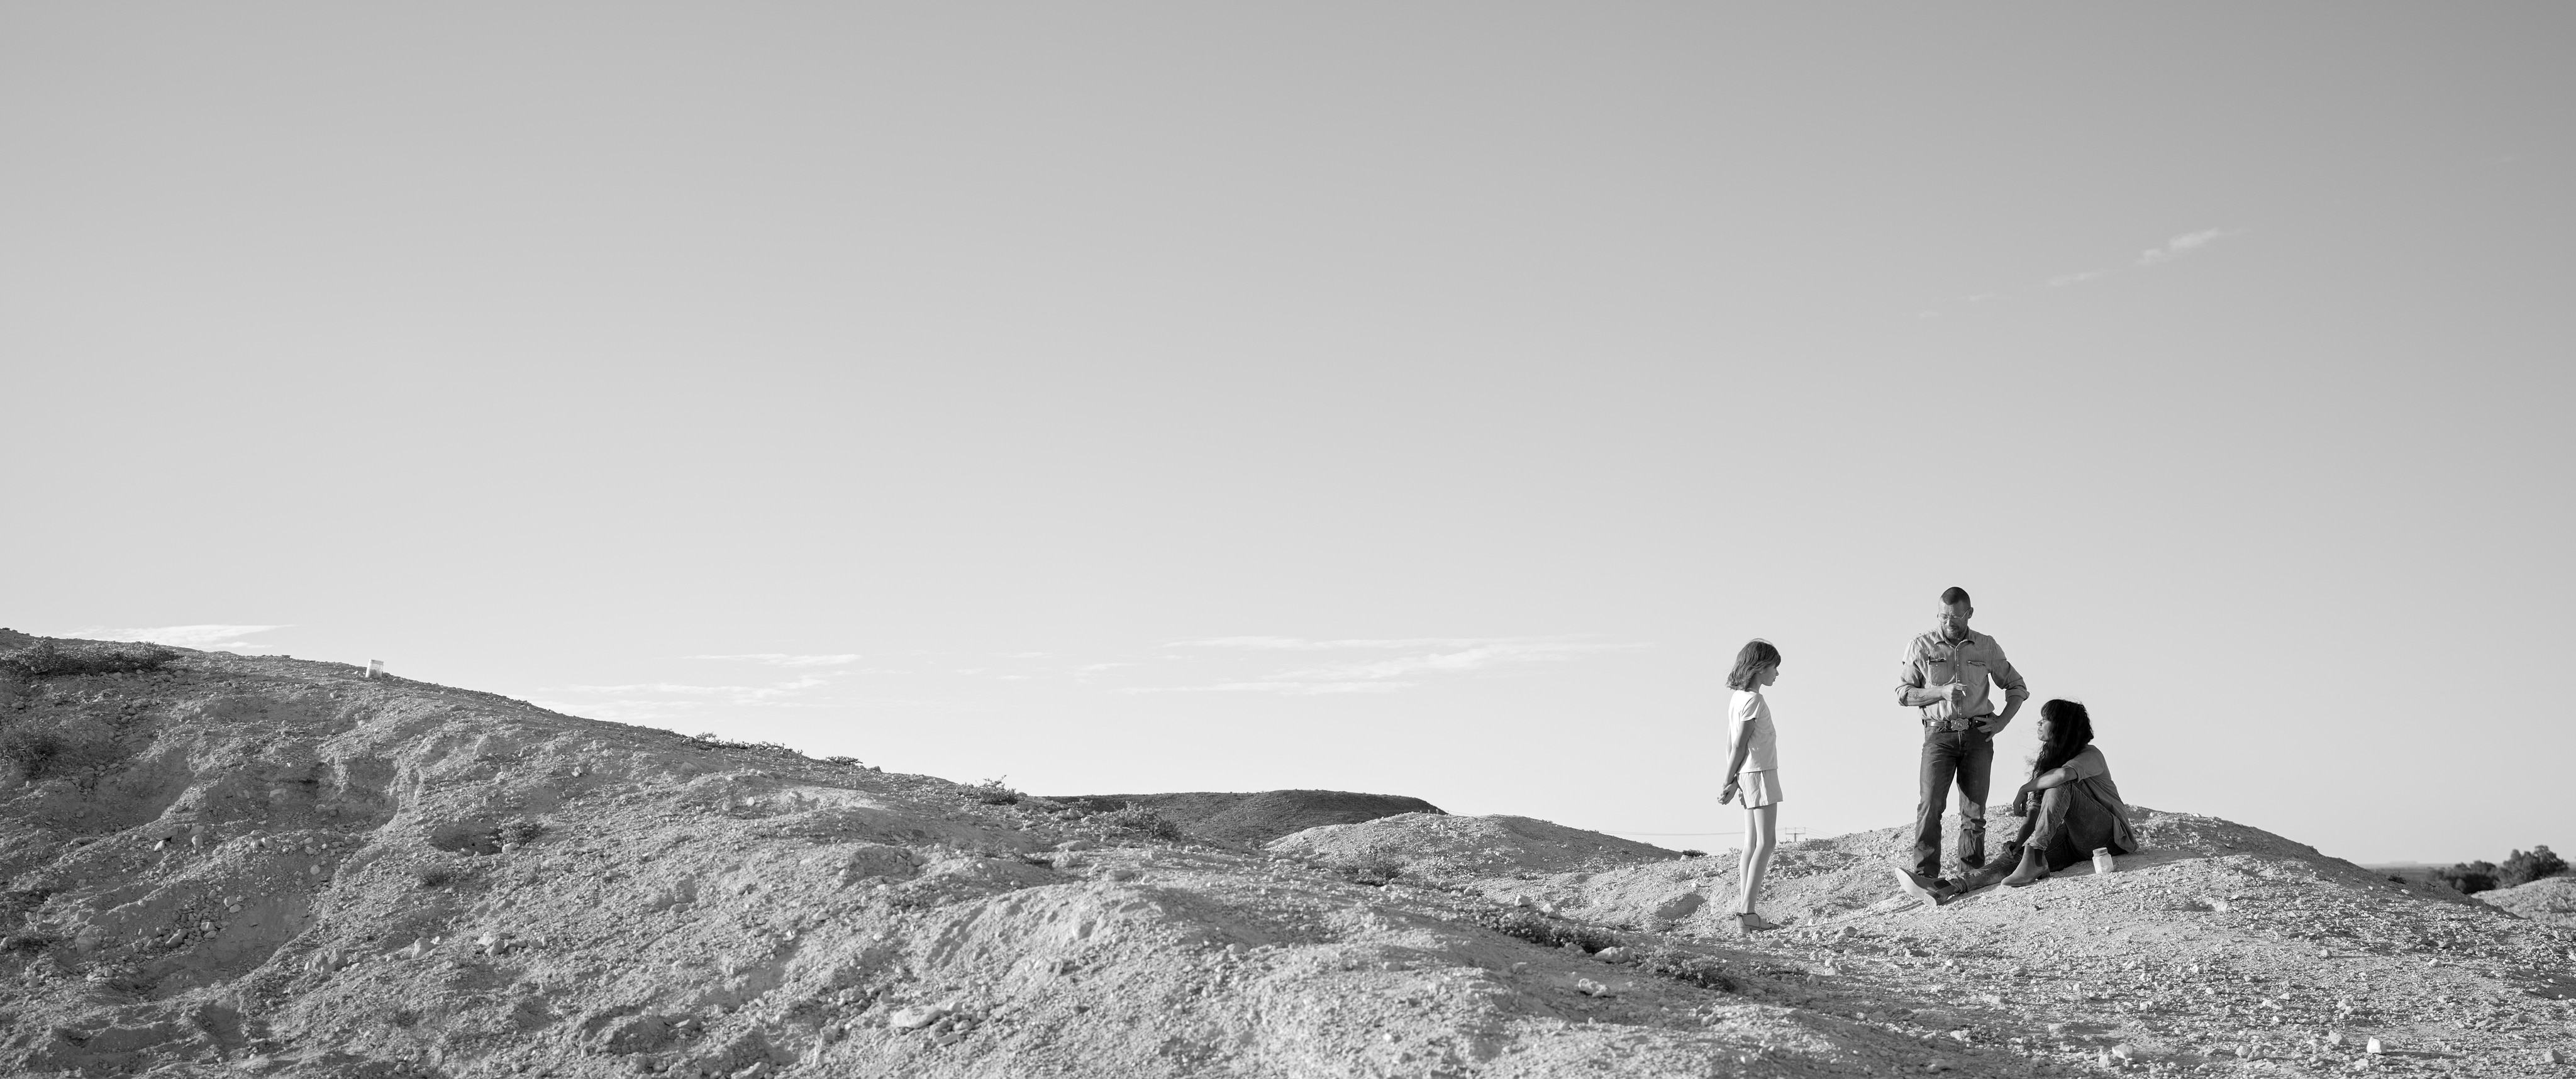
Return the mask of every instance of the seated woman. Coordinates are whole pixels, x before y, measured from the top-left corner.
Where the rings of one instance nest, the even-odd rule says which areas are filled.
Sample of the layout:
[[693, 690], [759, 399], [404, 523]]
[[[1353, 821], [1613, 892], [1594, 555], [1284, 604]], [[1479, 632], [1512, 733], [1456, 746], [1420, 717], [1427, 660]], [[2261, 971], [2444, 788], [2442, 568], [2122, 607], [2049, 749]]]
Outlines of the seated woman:
[[2008, 857], [1994, 858], [1953, 885], [1929, 880], [1899, 867], [1899, 885], [1907, 892], [1938, 903], [1999, 883], [2016, 887], [2031, 885], [2059, 870], [2088, 860], [2095, 849], [2106, 848], [2116, 854], [2129, 854], [2140, 848], [2101, 749], [2092, 745], [2093, 727], [2083, 704], [2057, 698], [2042, 705], [2038, 731], [2042, 745], [2029, 780], [2015, 793], [2014, 808], [2026, 815], [2015, 845], [2020, 849], [2017, 865]]

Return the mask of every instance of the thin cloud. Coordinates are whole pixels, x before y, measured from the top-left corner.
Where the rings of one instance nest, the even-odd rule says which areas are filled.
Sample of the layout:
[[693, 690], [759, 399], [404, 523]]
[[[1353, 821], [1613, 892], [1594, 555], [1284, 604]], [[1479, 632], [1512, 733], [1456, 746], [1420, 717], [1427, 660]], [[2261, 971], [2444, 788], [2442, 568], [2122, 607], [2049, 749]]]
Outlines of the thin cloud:
[[859, 654], [836, 654], [820, 655], [759, 653], [755, 654], [698, 655], [682, 657], [687, 659], [760, 663], [773, 666], [796, 667], [837, 666], [850, 664], [864, 658]]
[[2061, 288], [2101, 278], [2115, 271], [2097, 269], [2056, 276], [2049, 279], [2045, 286], [2050, 288]]
[[1233, 636], [1170, 642], [1165, 647], [1189, 647], [1276, 650], [1388, 649], [1403, 649], [1429, 647], [1460, 647], [1516, 638], [1419, 638], [1397, 639], [1336, 639], [1320, 640], [1275, 636]]
[[1381, 693], [1398, 691], [1414, 687], [1417, 683], [1375, 681], [1353, 682], [1259, 681], [1223, 683], [1203, 686], [1169, 687], [1131, 687], [1121, 691], [1128, 693], [1246, 692], [1260, 692], [1293, 695], [1315, 695], [1349, 693]]
[[2172, 261], [2227, 236], [2236, 234], [2220, 229], [2207, 229], [2170, 237], [2163, 245], [2147, 249], [2139, 255], [2135, 265], [2142, 267], [2153, 266]]
[[1238, 679], [1197, 686], [1131, 688], [1125, 692], [1261, 692], [1302, 695], [1391, 692], [1416, 687], [1423, 676], [1458, 677], [1489, 673], [1515, 665], [1566, 661], [1588, 654], [1641, 647], [1635, 644], [1594, 641], [1575, 637], [1491, 638], [1315, 639], [1269, 636], [1241, 636], [1173, 642], [1177, 646], [1264, 651], [1371, 651], [1405, 653], [1313, 665], [1274, 672], [1255, 679]]
[[280, 625], [196, 624], [161, 627], [127, 628], [87, 627], [72, 631], [64, 636], [82, 639], [156, 643], [194, 649], [250, 652], [279, 650], [238, 639], [287, 627]]

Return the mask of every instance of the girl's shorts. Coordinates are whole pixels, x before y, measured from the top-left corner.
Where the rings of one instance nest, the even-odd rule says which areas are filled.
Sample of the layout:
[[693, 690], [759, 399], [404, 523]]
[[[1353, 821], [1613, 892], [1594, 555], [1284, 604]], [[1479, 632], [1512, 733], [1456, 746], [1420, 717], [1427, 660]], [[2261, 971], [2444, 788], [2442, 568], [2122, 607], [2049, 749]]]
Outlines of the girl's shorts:
[[1777, 804], [1784, 800], [1776, 769], [1766, 770], [1741, 772], [1738, 776], [1741, 804], [1748, 809]]

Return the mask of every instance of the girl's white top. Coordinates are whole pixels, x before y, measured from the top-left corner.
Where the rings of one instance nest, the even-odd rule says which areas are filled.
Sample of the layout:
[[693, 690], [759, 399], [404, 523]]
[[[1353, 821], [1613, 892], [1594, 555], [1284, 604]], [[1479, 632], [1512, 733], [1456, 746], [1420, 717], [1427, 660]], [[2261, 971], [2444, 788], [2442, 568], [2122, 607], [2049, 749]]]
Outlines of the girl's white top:
[[1750, 739], [1750, 746], [1741, 771], [1768, 771], [1777, 769], [1776, 748], [1776, 733], [1770, 708], [1762, 694], [1756, 691], [1735, 691], [1730, 708], [1730, 739], [1728, 760], [1732, 760], [1735, 747], [1745, 739]]

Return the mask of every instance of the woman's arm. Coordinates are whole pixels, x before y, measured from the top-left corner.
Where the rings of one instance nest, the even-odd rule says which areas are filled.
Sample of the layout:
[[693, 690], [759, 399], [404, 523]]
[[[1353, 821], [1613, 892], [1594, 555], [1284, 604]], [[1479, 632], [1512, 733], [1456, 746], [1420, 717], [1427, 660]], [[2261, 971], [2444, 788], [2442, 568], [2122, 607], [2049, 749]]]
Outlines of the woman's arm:
[[2035, 774], [2021, 788], [2024, 792], [2045, 790], [2064, 785], [2080, 777], [2067, 767], [2063, 766]]

